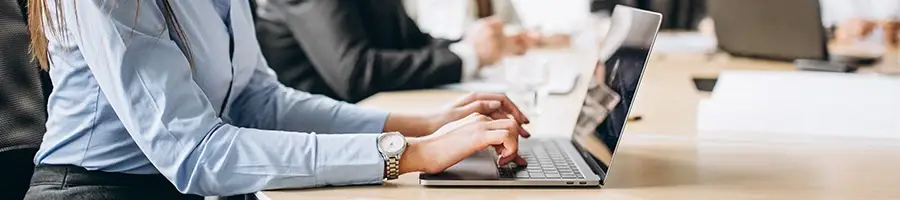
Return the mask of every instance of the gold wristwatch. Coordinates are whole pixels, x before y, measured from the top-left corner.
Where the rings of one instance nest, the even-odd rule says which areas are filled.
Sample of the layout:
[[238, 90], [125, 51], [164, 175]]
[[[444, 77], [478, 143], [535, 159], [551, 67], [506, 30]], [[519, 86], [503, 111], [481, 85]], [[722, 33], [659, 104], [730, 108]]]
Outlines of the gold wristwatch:
[[391, 132], [387, 133], [384, 133], [377, 138], [377, 143], [378, 149], [383, 157], [385, 164], [384, 175], [385, 179], [390, 180], [397, 179], [400, 174], [399, 169], [399, 165], [401, 157], [407, 146], [407, 142], [405, 137], [401, 133], [397, 132]]

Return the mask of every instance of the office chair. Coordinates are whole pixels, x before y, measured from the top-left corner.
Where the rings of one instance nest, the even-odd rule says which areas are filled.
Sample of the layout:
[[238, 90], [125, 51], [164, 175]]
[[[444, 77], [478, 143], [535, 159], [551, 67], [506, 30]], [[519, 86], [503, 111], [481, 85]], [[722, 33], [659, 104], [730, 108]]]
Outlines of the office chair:
[[0, 176], [4, 176], [0, 190], [0, 199], [22, 199], [28, 187], [33, 169], [33, 157], [39, 146], [45, 131], [44, 125], [46, 118], [46, 93], [44, 87], [49, 87], [48, 80], [46, 74], [42, 76], [38, 67], [28, 52], [28, 45], [29, 37], [25, 17], [25, 8], [26, 0], [0, 0], [0, 49], [0, 97]]

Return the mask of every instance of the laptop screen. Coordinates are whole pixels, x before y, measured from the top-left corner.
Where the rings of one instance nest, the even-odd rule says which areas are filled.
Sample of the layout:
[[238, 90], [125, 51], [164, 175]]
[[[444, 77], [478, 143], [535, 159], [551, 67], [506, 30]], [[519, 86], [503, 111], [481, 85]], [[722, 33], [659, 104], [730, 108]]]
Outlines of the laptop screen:
[[617, 6], [612, 13], [610, 30], [600, 47], [601, 59], [598, 63], [575, 127], [573, 139], [588, 162], [593, 161], [594, 169], [604, 181], [626, 122], [629, 117], [629, 112], [635, 96], [661, 22], [661, 17], [658, 13], [654, 13], [623, 6]]

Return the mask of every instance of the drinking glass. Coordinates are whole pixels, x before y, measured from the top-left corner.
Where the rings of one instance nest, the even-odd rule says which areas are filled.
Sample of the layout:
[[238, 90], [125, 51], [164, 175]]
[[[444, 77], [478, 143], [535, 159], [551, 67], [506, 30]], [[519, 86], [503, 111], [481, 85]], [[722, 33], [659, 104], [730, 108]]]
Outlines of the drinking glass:
[[502, 64], [505, 71], [505, 78], [507, 86], [506, 94], [524, 113], [530, 117], [536, 117], [541, 114], [540, 104], [548, 94], [548, 90], [547, 86], [550, 78], [550, 71], [547, 65], [547, 60], [531, 55], [527, 54], [520, 56], [510, 56], [503, 59]]

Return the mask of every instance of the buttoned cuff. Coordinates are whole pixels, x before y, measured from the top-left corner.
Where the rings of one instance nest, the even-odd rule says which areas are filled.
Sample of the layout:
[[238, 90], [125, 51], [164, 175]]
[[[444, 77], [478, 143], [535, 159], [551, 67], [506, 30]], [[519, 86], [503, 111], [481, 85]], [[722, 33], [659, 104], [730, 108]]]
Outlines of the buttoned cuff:
[[474, 45], [468, 43], [462, 42], [458, 42], [450, 45], [449, 47], [450, 51], [457, 55], [462, 61], [462, 76], [459, 82], [465, 82], [473, 80], [476, 78], [479, 68], [479, 61], [475, 50]]

